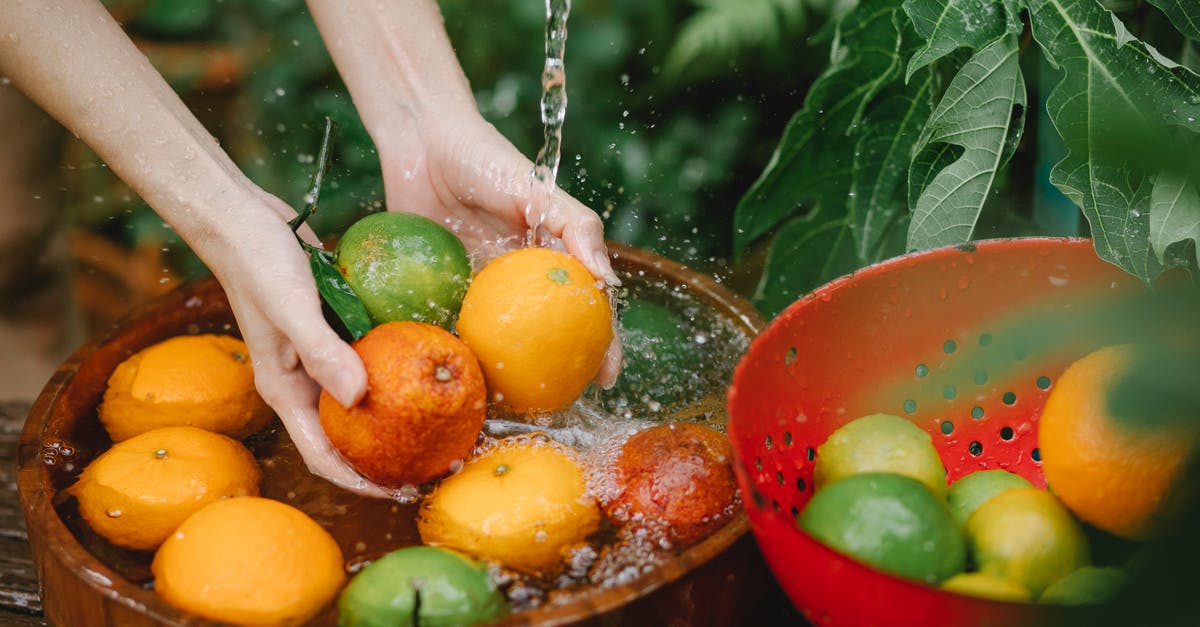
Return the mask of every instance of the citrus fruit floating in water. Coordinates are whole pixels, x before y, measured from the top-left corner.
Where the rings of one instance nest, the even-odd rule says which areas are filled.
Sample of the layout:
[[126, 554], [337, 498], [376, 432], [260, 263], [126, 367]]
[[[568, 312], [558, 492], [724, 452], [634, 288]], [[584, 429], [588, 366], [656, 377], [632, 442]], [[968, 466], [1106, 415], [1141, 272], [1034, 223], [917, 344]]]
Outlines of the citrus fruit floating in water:
[[1197, 448], [1197, 431], [1194, 427], [1142, 425], [1135, 420], [1117, 420], [1107, 411], [1110, 392], [1132, 365], [1139, 349], [1131, 344], [1099, 349], [1070, 365], [1059, 378], [1047, 399], [1039, 422], [1038, 441], [1044, 474], [1051, 490], [1081, 520], [1118, 536], [1135, 539], [1151, 539], [1168, 524], [1181, 496], [1176, 483], [1185, 469], [1189, 457]]
[[963, 533], [952, 517], [944, 501], [921, 482], [905, 475], [890, 473], [864, 473], [852, 475], [829, 484], [817, 491], [798, 517], [800, 527], [826, 545], [886, 572], [932, 584], [936, 584], [964, 570], [966, 555]]
[[941, 583], [941, 588], [952, 592], [995, 600], [1026, 603], [1033, 601], [1029, 592], [1021, 583], [980, 572], [958, 573]]
[[890, 472], [909, 476], [923, 483], [939, 498], [946, 495], [946, 471], [928, 433], [903, 418], [886, 414], [873, 414], [856, 419], [840, 427], [818, 448], [813, 477], [815, 489], [819, 490], [825, 485], [854, 474], [870, 472]]
[[968, 519], [965, 530], [972, 560], [981, 572], [1020, 582], [1036, 597], [1052, 582], [1089, 563], [1090, 551], [1087, 538], [1079, 524], [1053, 495], [1041, 489], [1030, 487], [1020, 487], [1007, 490], [986, 501]]
[[666, 405], [685, 397], [692, 391], [691, 387], [695, 373], [697, 360], [701, 358], [697, 346], [687, 332], [687, 323], [681, 316], [657, 304], [638, 298], [630, 298], [619, 314], [623, 349], [622, 368], [615, 387], [601, 392], [603, 398], [623, 398], [628, 404], [644, 399]]
[[340, 627], [396, 627], [450, 625], [470, 625], [490, 622], [508, 614], [507, 603], [481, 565], [455, 551], [427, 546], [411, 546], [394, 551], [372, 562], [354, 577], [341, 594], [338, 605]]
[[207, 504], [222, 498], [238, 496], [256, 496], [261, 475], [253, 456], [241, 443], [228, 437], [193, 427], [161, 427], [119, 442], [88, 464], [70, 491], [78, 500], [80, 514], [96, 532], [115, 545], [136, 550], [152, 550], [161, 544], [187, 517]]
[[430, 324], [411, 322], [392, 322], [376, 327], [352, 345], [367, 371], [367, 392], [358, 404], [347, 408], [323, 391], [318, 405], [321, 424], [332, 445], [353, 468], [378, 485], [395, 488], [424, 483], [451, 472], [451, 467], [468, 457], [481, 431], [486, 413], [486, 388], [478, 363], [468, 347], [444, 329]]
[[369, 215], [352, 224], [341, 237], [335, 249], [335, 265], [361, 300], [374, 324], [396, 321], [424, 322], [450, 328], [459, 309], [470, 278], [471, 266], [464, 246], [457, 236], [430, 219], [410, 213], [383, 212]]
[[667, 539], [684, 546], [697, 542], [721, 527], [732, 514], [737, 492], [736, 480], [731, 469], [732, 449], [726, 435], [707, 427], [692, 423], [673, 423], [644, 430], [632, 435], [622, 447], [613, 468], [617, 494], [604, 506], [610, 517], [620, 523], [637, 527], [645, 525], [653, 532], [655, 525], [665, 527]]
[[498, 257], [486, 265], [474, 278], [466, 294], [456, 328], [459, 335], [477, 355], [493, 400], [517, 412], [560, 409], [571, 404], [597, 373], [612, 338], [611, 310], [608, 297], [582, 263], [567, 254], [543, 248], [523, 248]]
[[1113, 567], [1084, 566], [1059, 579], [1046, 588], [1038, 602], [1053, 604], [1074, 605], [1099, 604], [1111, 600], [1130, 582], [1129, 574], [1121, 569]]
[[112, 440], [118, 442], [155, 428], [166, 426], [195, 426], [241, 439], [263, 428], [273, 418], [273, 413], [256, 391], [249, 352], [243, 341], [230, 336], [208, 334], [176, 336], [140, 350], [119, 364], [111, 375], [98, 414]]
[[1029, 481], [1020, 476], [1005, 470], [995, 469], [972, 472], [962, 477], [950, 485], [947, 495], [949, 507], [959, 525], [964, 525], [970, 516], [978, 507], [991, 498], [1010, 488], [1021, 487], [1033, 487]]
[[418, 529], [424, 543], [457, 549], [477, 557], [495, 561], [512, 569], [535, 575], [552, 576], [563, 568], [563, 550], [581, 542], [599, 526], [600, 512], [595, 500], [588, 494], [585, 476], [573, 452], [557, 444], [533, 436], [505, 440], [467, 463], [460, 472], [442, 481], [427, 498], [418, 515]]
[[314, 616], [335, 597], [345, 581], [343, 556], [337, 543], [325, 530], [300, 510], [273, 500], [255, 497], [240, 497], [217, 501], [204, 507], [185, 520], [160, 547], [152, 563], [155, 591], [172, 605], [210, 619], [248, 625], [301, 625]]

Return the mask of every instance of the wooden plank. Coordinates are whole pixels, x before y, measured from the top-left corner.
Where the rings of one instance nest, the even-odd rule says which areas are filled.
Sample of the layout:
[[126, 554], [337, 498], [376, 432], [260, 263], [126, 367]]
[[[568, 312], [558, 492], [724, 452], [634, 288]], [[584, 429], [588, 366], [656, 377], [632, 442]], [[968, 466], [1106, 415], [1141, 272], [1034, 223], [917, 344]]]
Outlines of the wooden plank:
[[16, 487], [16, 458], [19, 436], [29, 405], [21, 403], [0, 403], [0, 624], [24, 627], [30, 625], [45, 625], [38, 589], [36, 569], [28, 542]]

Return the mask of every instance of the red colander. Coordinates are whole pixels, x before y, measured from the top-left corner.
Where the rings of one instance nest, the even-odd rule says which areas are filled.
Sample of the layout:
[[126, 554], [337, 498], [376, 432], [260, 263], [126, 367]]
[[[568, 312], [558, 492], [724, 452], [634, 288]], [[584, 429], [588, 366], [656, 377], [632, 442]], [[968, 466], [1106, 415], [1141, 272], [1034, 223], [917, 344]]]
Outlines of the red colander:
[[898, 257], [834, 281], [792, 304], [757, 337], [737, 367], [728, 395], [728, 430], [736, 455], [735, 468], [752, 528], [767, 563], [794, 604], [814, 625], [946, 627], [1029, 624], [1048, 618], [1048, 606], [1008, 603], [955, 594], [880, 572], [820, 544], [797, 527], [795, 519], [811, 497], [815, 451], [836, 428], [862, 415], [884, 412], [905, 417], [930, 433], [947, 469], [948, 482], [979, 469], [1005, 468], [1044, 487], [1037, 442], [1037, 421], [1045, 399], [1064, 367], [1094, 349], [1122, 341], [1123, 327], [1088, 314], [1143, 288], [1133, 278], [1097, 258], [1089, 240], [1037, 238], [987, 241]]

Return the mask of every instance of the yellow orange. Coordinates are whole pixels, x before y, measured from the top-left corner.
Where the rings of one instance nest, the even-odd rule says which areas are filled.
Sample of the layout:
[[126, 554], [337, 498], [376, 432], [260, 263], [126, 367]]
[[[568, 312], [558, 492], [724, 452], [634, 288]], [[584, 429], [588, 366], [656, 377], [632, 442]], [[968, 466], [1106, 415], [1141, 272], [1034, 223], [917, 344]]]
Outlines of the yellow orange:
[[1075, 362], [1061, 375], [1047, 399], [1039, 424], [1038, 443], [1043, 461], [1042, 468], [1050, 489], [1080, 519], [1108, 532], [1127, 538], [1148, 539], [1161, 530], [1178, 504], [1180, 490], [1176, 483], [1185, 469], [1188, 457], [1197, 447], [1197, 430], [1191, 427], [1143, 425], [1134, 420], [1116, 420], [1108, 411], [1109, 394], [1133, 362], [1138, 350], [1133, 344], [1101, 348]]
[[172, 605], [210, 619], [242, 625], [297, 625], [305, 623], [333, 600], [345, 581], [344, 560], [338, 544], [323, 528], [301, 511], [288, 505], [264, 498], [242, 497], [214, 502], [193, 514], [161, 545], [152, 562], [155, 591]]
[[479, 359], [493, 400], [517, 412], [561, 409], [572, 403], [596, 374], [612, 338], [611, 307], [607, 296], [583, 264], [568, 254], [541, 248], [523, 248], [495, 258], [477, 274], [467, 291], [457, 324], [457, 332]]
[[78, 500], [80, 514], [96, 532], [115, 545], [138, 550], [153, 550], [190, 515], [211, 502], [228, 497], [257, 495], [261, 475], [253, 456], [240, 442], [219, 434], [192, 427], [162, 427], [138, 435], [115, 445], [90, 463], [70, 490]]
[[563, 567], [563, 550], [582, 541], [599, 526], [600, 512], [597, 503], [587, 492], [585, 476], [571, 451], [552, 443], [526, 438], [511, 440], [468, 462], [461, 472], [441, 482], [428, 498], [419, 515], [418, 528], [425, 543], [453, 548], [480, 558], [496, 561], [510, 568], [537, 575], [551, 576]]
[[139, 351], [119, 364], [110, 377], [99, 411], [100, 418], [113, 441], [121, 441], [157, 427], [170, 426], [195, 426], [241, 439], [263, 428], [274, 415], [254, 387], [254, 375], [247, 346], [240, 340], [231, 336], [209, 334], [173, 337]]

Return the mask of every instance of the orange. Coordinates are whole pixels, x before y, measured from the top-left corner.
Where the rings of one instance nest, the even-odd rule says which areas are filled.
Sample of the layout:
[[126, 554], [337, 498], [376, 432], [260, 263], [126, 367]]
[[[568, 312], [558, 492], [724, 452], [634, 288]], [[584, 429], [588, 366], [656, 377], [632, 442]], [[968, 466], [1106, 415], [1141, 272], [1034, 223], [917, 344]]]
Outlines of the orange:
[[161, 545], [152, 562], [155, 591], [172, 605], [210, 619], [244, 625], [297, 625], [305, 623], [333, 600], [345, 581], [344, 561], [340, 548], [332, 536], [302, 511], [280, 502], [258, 497], [241, 497], [214, 502], [193, 514]]
[[431, 324], [412, 322], [391, 322], [377, 327], [353, 344], [367, 371], [367, 392], [358, 404], [347, 408], [323, 391], [318, 406], [321, 423], [331, 443], [355, 470], [380, 485], [394, 488], [425, 483], [446, 474], [469, 455], [481, 431], [486, 413], [486, 390], [482, 372], [471, 350], [449, 332]]
[[495, 561], [509, 568], [536, 575], [552, 576], [562, 569], [565, 550], [581, 542], [599, 527], [601, 513], [594, 499], [588, 492], [586, 478], [572, 450], [552, 442], [520, 437], [509, 439], [466, 464], [461, 472], [442, 481], [425, 502], [418, 516], [418, 529], [424, 543], [456, 549], [480, 558]]
[[665, 524], [668, 538], [684, 547], [697, 542], [722, 527], [733, 514], [737, 493], [737, 485], [731, 466], [733, 454], [728, 438], [716, 430], [694, 423], [673, 423], [649, 428], [634, 435], [623, 445], [614, 465], [617, 493], [605, 506], [610, 519], [631, 526]]
[[272, 411], [259, 396], [254, 385], [254, 375], [247, 346], [240, 340], [231, 336], [209, 334], [173, 337], [137, 352], [119, 364], [110, 377], [98, 414], [113, 441], [120, 441], [158, 427], [183, 425], [199, 427], [241, 439], [263, 428], [273, 416]]
[[138, 550], [153, 550], [190, 515], [209, 503], [226, 497], [257, 495], [260, 472], [252, 455], [239, 441], [194, 427], [161, 427], [116, 444], [89, 464], [69, 491], [78, 499], [80, 514], [96, 532], [115, 545]]
[[541, 248], [524, 248], [503, 255], [493, 260], [476, 275], [467, 291], [457, 325], [458, 334], [478, 356], [493, 400], [515, 412], [550, 411], [570, 405], [597, 373], [613, 335], [610, 304], [607, 296], [583, 264], [568, 254]]
[[1038, 443], [1043, 461], [1042, 468], [1050, 489], [1080, 519], [1108, 532], [1127, 538], [1146, 539], [1154, 537], [1169, 520], [1181, 497], [1176, 481], [1184, 471], [1189, 455], [1197, 449], [1196, 429], [1176, 426], [1142, 426], [1135, 420], [1115, 420], [1108, 411], [1109, 393], [1131, 365], [1139, 349], [1134, 345], [1122, 345], [1100, 349], [1075, 362], [1062, 374], [1045, 403], [1039, 426]]

